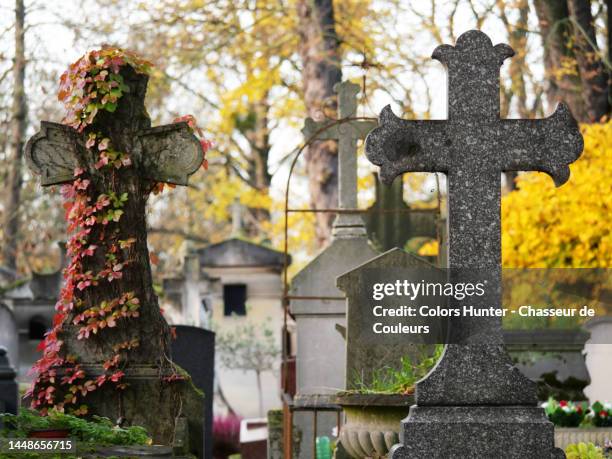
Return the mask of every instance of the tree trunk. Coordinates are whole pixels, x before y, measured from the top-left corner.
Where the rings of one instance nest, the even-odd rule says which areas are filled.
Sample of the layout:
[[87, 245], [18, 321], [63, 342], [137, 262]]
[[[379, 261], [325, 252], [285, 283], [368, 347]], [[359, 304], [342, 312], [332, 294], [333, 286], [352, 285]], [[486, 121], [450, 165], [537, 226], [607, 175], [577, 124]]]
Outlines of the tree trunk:
[[544, 48], [544, 60], [548, 85], [546, 89], [546, 93], [549, 104], [552, 108], [560, 101], [566, 102], [574, 116], [580, 121], [588, 120], [588, 116], [582, 95], [582, 90], [579, 71], [573, 49], [571, 45], [572, 31], [567, 0], [534, 0], [534, 4], [537, 15]]
[[[337, 103], [333, 88], [334, 84], [340, 82], [342, 77], [340, 61], [339, 39], [336, 33], [333, 4], [333, 0], [299, 0], [297, 5], [299, 22], [298, 28], [300, 38], [299, 51], [303, 65], [302, 75], [305, 105], [309, 116], [319, 121], [325, 118], [336, 118]], [[337, 207], [338, 194], [338, 162], [336, 141], [326, 141], [311, 144], [305, 154], [306, 167], [309, 183], [311, 205], [315, 208], [320, 209]], [[322, 245], [330, 238], [332, 221], [334, 217], [333, 213], [317, 213], [316, 218], [316, 236], [318, 244]]]
[[13, 66], [14, 82], [13, 92], [10, 148], [11, 162], [9, 174], [6, 186], [7, 192], [4, 210], [3, 226], [4, 232], [4, 242], [2, 250], [3, 263], [10, 269], [16, 271], [17, 263], [19, 228], [19, 212], [23, 179], [22, 174], [23, 152], [27, 112], [25, 94], [25, 29], [24, 25], [25, 19], [25, 11], [24, 0], [15, 0], [15, 54]]
[[580, 74], [588, 121], [597, 122], [603, 117], [609, 114], [608, 78], [597, 45], [590, 0], [568, 0], [569, 11], [573, 20], [573, 27], [574, 45], [577, 63]]
[[[498, 0], [497, 5], [500, 11], [500, 16], [508, 34], [509, 43], [515, 52], [515, 56], [510, 61], [509, 74], [510, 72], [511, 84], [510, 89], [506, 93], [506, 105], [505, 109], [506, 113], [502, 113], [502, 117], [507, 117], [511, 101], [513, 97], [516, 101], [516, 105], [519, 118], [528, 118], [533, 117], [527, 107], [527, 94], [524, 75], [527, 69], [526, 54], [527, 56], [527, 36], [529, 9], [528, 0], [519, 0], [516, 5], [519, 10], [519, 17], [516, 24], [511, 24], [506, 14], [504, 0]], [[505, 171], [506, 187], [508, 191], [512, 191], [516, 189], [516, 183], [517, 171]]]

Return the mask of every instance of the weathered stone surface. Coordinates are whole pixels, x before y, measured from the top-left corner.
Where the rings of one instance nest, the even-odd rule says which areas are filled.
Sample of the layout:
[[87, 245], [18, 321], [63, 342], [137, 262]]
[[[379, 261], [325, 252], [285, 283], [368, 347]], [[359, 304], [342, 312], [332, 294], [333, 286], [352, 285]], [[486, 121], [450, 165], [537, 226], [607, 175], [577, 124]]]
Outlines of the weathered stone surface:
[[[275, 266], [280, 272], [284, 265], [284, 259], [285, 255], [281, 252], [244, 240], [237, 238], [232, 238], [216, 244], [212, 244], [197, 250], [197, 254], [201, 267], [205, 268], [214, 267], [239, 266], [249, 267], [262, 266]], [[288, 256], [287, 264], [291, 264], [291, 257]]]
[[[499, 66], [514, 53], [506, 44], [493, 46], [486, 34], [473, 30], [460, 36], [455, 47], [442, 44], [432, 55], [448, 68], [448, 119], [437, 121], [408, 121], [396, 117], [388, 106], [381, 113], [378, 126], [366, 139], [366, 154], [373, 163], [381, 166], [381, 177], [388, 182], [403, 172], [445, 172], [448, 177], [449, 268], [462, 268], [451, 274], [451, 282], [484, 281], [488, 283], [487, 294], [474, 303], [475, 307], [500, 307], [501, 245], [500, 205], [501, 193], [501, 172], [506, 171], [535, 170], [548, 173], [559, 187], [569, 179], [569, 165], [579, 157], [583, 143], [577, 124], [565, 106], [561, 104], [551, 117], [541, 120], [499, 120]], [[402, 453], [394, 457], [447, 457], [455, 451], [458, 457], [471, 457], [477, 452], [480, 457], [549, 457], [553, 454], [551, 425], [544, 422], [533, 424], [535, 419], [544, 415], [536, 409], [535, 385], [514, 368], [504, 349], [500, 318], [452, 318], [450, 343], [441, 360], [428, 376], [417, 384], [417, 407], [404, 423], [405, 445]], [[517, 417], [511, 429], [495, 423], [495, 419], [503, 415], [503, 410], [482, 405], [524, 405], [522, 413], [532, 413], [526, 417]], [[442, 407], [457, 406], [455, 424], [449, 425], [448, 421], [430, 422]], [[489, 420], [475, 420], [474, 416], [483, 415], [490, 412]], [[448, 307], [455, 307], [452, 298]]]
[[[294, 277], [291, 284], [291, 296], [290, 309], [297, 322], [297, 356], [296, 363], [297, 401], [302, 395], [332, 394], [345, 387], [344, 358], [345, 341], [336, 329], [337, 324], [344, 325], [346, 308], [343, 294], [335, 285], [335, 277], [379, 254], [368, 242], [363, 221], [360, 214], [338, 214], [334, 222], [332, 243]], [[339, 141], [339, 207], [346, 209], [357, 208], [357, 139], [363, 139], [377, 123], [366, 120], [349, 120], [318, 123], [309, 118], [305, 122], [303, 132], [306, 139], [316, 134], [319, 140], [333, 139]], [[355, 117], [359, 86], [349, 82], [343, 82], [336, 86], [339, 102], [339, 112], [341, 119]], [[301, 440], [305, 446], [312, 444], [313, 429], [311, 412], [295, 412], [294, 417], [295, 430], [301, 432]], [[328, 435], [337, 422], [336, 412], [322, 412], [318, 414], [317, 427], [318, 435]], [[312, 447], [303, 447], [298, 449], [300, 459], [312, 459]]]
[[446, 407], [421, 407], [414, 404], [410, 409], [410, 422], [404, 421], [400, 437], [401, 444], [394, 446], [389, 455], [389, 459], [401, 459], [500, 458], [530, 458], [537, 459], [566, 457], [562, 451], [554, 447], [554, 425], [550, 423], [541, 409], [536, 407], [503, 406], [497, 407], [464, 407], [460, 406]]
[[[338, 140], [339, 170], [339, 207], [345, 209], [357, 209], [357, 141], [364, 138], [376, 126], [376, 122], [367, 120], [335, 121], [317, 122], [308, 117], [302, 131], [306, 139], [313, 137], [317, 140]], [[340, 120], [356, 117], [357, 105], [356, 97], [360, 89], [359, 85], [345, 81], [335, 85], [334, 89], [338, 95], [338, 105]], [[342, 213], [337, 215], [333, 228], [333, 236], [338, 237], [349, 237], [366, 234], [361, 216], [357, 214], [348, 214]]]
[[[193, 451], [202, 453], [202, 431], [203, 399], [190, 380], [175, 380], [179, 370], [170, 359], [170, 328], [161, 314], [157, 298], [153, 289], [146, 234], [146, 202], [155, 182], [186, 183], [187, 175], [195, 171], [198, 158], [201, 163], [203, 153], [198, 140], [184, 123], [151, 129], [151, 122], [144, 105], [148, 77], [125, 65], [120, 72], [128, 88], [118, 102], [115, 112], [100, 111], [93, 122], [81, 133], [54, 123], [43, 123], [43, 130], [30, 139], [26, 148], [26, 156], [34, 172], [41, 174], [44, 186], [71, 181], [75, 166], [82, 168], [88, 178], [85, 193], [93, 203], [102, 194], [126, 195], [128, 199], [123, 203], [121, 219], [107, 225], [93, 225], [85, 238], [96, 242], [94, 253], [79, 260], [83, 272], [100, 273], [105, 268], [110, 229], [115, 240], [134, 240], [129, 249], [129, 262], [125, 262], [126, 254], [122, 254], [121, 277], [112, 281], [102, 278], [85, 289], [74, 288], [75, 304], [81, 302], [82, 306], [68, 310], [57, 336], [62, 342], [60, 357], [75, 356], [88, 378], [94, 380], [107, 373], [102, 364], [118, 352], [116, 346], [138, 339], [138, 345], [122, 356], [121, 367], [128, 386], [123, 392], [107, 382], [81, 400], [89, 407], [88, 415], [102, 415], [113, 419], [124, 418], [126, 425], [141, 425], [147, 429], [156, 443], [170, 445], [174, 437], [175, 419], [182, 414], [188, 417]], [[78, 339], [80, 324], [73, 319], [83, 310], [118, 298], [131, 291], [139, 301], [138, 318], [117, 320], [115, 327], [108, 327], [86, 339]], [[96, 167], [99, 156], [85, 147], [89, 133], [100, 133], [100, 138], [108, 138], [113, 148], [129, 155], [130, 165], [112, 170]], [[57, 375], [62, 375], [66, 367], [57, 367]], [[55, 395], [61, 394], [61, 385], [57, 385]], [[156, 161], [153, 167], [150, 162], [153, 157]]]

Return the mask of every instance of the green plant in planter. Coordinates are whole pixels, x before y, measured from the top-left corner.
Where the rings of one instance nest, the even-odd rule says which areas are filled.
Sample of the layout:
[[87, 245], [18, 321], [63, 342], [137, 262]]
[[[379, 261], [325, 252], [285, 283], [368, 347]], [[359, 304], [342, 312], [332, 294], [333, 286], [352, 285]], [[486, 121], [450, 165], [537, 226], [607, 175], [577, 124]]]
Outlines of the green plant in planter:
[[602, 403], [598, 401], [592, 404], [588, 417], [593, 425], [597, 427], [612, 427], [612, 404], [607, 402], [602, 404]]
[[604, 459], [605, 457], [601, 448], [598, 447], [592, 443], [580, 443], [568, 445], [565, 451], [566, 453], [567, 459]]
[[50, 411], [47, 416], [42, 416], [34, 410], [26, 409], [21, 409], [18, 415], [6, 414], [0, 414], [0, 421], [3, 427], [0, 431], [0, 437], [9, 438], [27, 438], [30, 432], [38, 430], [69, 430], [71, 438], [84, 443], [90, 443], [98, 445], [143, 445], [150, 444], [151, 440], [144, 428], [137, 426], [122, 428], [114, 425], [109, 419], [96, 416], [93, 416], [91, 421], [56, 411]]
[[444, 345], [438, 344], [435, 348], [433, 354], [420, 358], [418, 363], [414, 363], [408, 356], [401, 357], [399, 369], [386, 367], [373, 370], [371, 383], [365, 384], [362, 379], [357, 378], [357, 393], [370, 394], [410, 394], [414, 392], [414, 387], [416, 382], [421, 379], [430, 371], [440, 358], [444, 349]]

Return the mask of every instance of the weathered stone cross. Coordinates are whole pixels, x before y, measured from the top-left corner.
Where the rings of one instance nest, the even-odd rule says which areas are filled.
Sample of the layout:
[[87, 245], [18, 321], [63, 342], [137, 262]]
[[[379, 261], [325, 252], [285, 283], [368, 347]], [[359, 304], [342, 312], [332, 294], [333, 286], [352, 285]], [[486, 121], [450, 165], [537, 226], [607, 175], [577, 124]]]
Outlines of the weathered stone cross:
[[[179, 185], [187, 185], [189, 175], [193, 174], [202, 164], [202, 150], [198, 141], [184, 121], [168, 125], [144, 129], [135, 134], [135, 142], [142, 151], [142, 162], [138, 165], [144, 178], [154, 181]], [[67, 125], [45, 121], [41, 121], [41, 130], [29, 140], [26, 150], [26, 157], [30, 168], [41, 177], [41, 185], [47, 186], [74, 181], [74, 169], [79, 166], [79, 149], [83, 149], [88, 137]]]
[[[503, 44], [494, 46], [484, 33], [473, 30], [459, 36], [455, 47], [442, 44], [432, 55], [448, 68], [448, 119], [436, 121], [408, 121], [396, 117], [388, 106], [380, 113], [379, 126], [366, 138], [366, 154], [369, 160], [380, 167], [383, 180], [389, 182], [403, 172], [445, 172], [448, 178], [448, 206], [449, 264], [452, 282], [488, 281], [487, 295], [471, 303], [477, 307], [501, 307], [499, 290], [501, 271], [501, 227], [500, 222], [501, 172], [506, 171], [541, 171], [550, 175], [558, 187], [569, 179], [569, 165], [582, 153], [583, 143], [577, 124], [566, 107], [560, 104], [552, 116], [539, 120], [499, 119], [499, 69], [505, 59], [513, 55], [513, 49]], [[393, 457], [441, 457], [452, 448], [457, 457], [552, 457], [551, 426], [537, 408], [534, 384], [514, 368], [503, 347], [500, 317], [484, 318], [464, 318], [451, 319], [450, 342], [441, 361], [429, 375], [417, 384], [416, 402], [403, 426], [404, 446], [396, 450]], [[515, 409], [510, 413], [501, 411], [501, 404]], [[503, 427], [494, 420], [504, 418]], [[526, 456], [523, 448], [532, 449]], [[435, 408], [446, 407], [438, 413]], [[450, 306], [458, 304], [451, 299]]]
[[[194, 435], [190, 449], [202, 458], [202, 398], [184, 378], [176, 378], [178, 372], [171, 361], [170, 347], [171, 331], [161, 313], [153, 287], [147, 242], [146, 205], [149, 194], [158, 182], [186, 185], [188, 179], [202, 164], [203, 152], [199, 142], [185, 122], [152, 128], [144, 103], [148, 77], [125, 65], [120, 72], [128, 89], [118, 102], [115, 112], [99, 111], [92, 124], [81, 133], [71, 127], [51, 122], [42, 122], [41, 130], [30, 139], [26, 147], [26, 157], [32, 170], [40, 175], [43, 187], [75, 181], [75, 169], [80, 169], [79, 184], [86, 195], [87, 219], [80, 222], [79, 239], [73, 242], [70, 254], [77, 261], [69, 275], [74, 285], [74, 295], [69, 306], [63, 309], [64, 316], [57, 334], [63, 343], [59, 352], [63, 358], [71, 354], [83, 369], [86, 380], [97, 381], [98, 388], [82, 395], [90, 413], [115, 419], [124, 418], [127, 424], [145, 426], [156, 444], [172, 444], [175, 434], [175, 420], [182, 408]], [[130, 159], [121, 164], [100, 166], [100, 148], [87, 146], [88, 134], [99, 134], [99, 138], [108, 138], [113, 150]], [[112, 374], [128, 387], [123, 391], [117, 389], [107, 378]], [[59, 373], [71, 371], [64, 359], [53, 370]], [[63, 401], [65, 387], [58, 385], [54, 393]], [[88, 278], [89, 284], [76, 285], [81, 278]]]
[[[342, 122], [332, 121], [316, 122], [311, 118], [306, 118], [303, 132], [305, 138], [309, 139], [316, 134], [315, 140], [338, 140], [339, 184], [339, 209], [356, 209], [358, 205], [357, 200], [357, 141], [364, 138], [377, 125], [375, 121], [363, 120], [355, 120]], [[360, 89], [359, 85], [350, 82], [350, 80], [335, 84], [334, 89], [337, 93], [340, 119], [355, 117], [357, 109], [357, 101], [356, 97]], [[351, 213], [340, 213], [334, 221], [332, 233], [334, 237], [345, 237], [362, 236], [366, 234], [363, 220], [360, 215]]]

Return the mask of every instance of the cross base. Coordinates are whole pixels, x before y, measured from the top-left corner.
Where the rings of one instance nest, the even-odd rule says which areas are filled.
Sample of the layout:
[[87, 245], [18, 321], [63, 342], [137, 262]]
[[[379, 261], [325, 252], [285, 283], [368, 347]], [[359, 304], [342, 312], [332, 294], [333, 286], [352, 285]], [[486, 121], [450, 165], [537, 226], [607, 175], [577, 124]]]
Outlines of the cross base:
[[[198, 457], [203, 457], [204, 407], [204, 395], [193, 384], [190, 378], [166, 382], [161, 379], [172, 375], [169, 371], [160, 372], [156, 365], [134, 364], [126, 368], [122, 381], [130, 386], [125, 390], [118, 390], [111, 384], [105, 384], [89, 394], [85, 401], [90, 413], [107, 418], [113, 421], [123, 418], [127, 426], [141, 426], [146, 428], [154, 444], [170, 446], [174, 445], [177, 432], [181, 427], [176, 422], [182, 418], [186, 419], [188, 433], [187, 436], [189, 444], [184, 447]], [[89, 379], [94, 379], [104, 373], [102, 366], [84, 364], [83, 367]], [[57, 370], [60, 377], [65, 372], [61, 366]]]
[[565, 458], [564, 452], [554, 446], [554, 425], [548, 421], [542, 408], [530, 406], [475, 406], [431, 407], [411, 406], [409, 415], [402, 423], [400, 430], [400, 444], [394, 446], [389, 453], [389, 459], [401, 459], [498, 458], [507, 458], [560, 459]]
[[345, 214], [339, 213], [333, 222], [332, 234], [334, 238], [343, 238], [366, 237], [367, 234], [362, 217], [356, 214]]
[[416, 384], [416, 402], [418, 406], [495, 405], [514, 405], [537, 406], [536, 383], [525, 376], [517, 369], [501, 343], [485, 344], [447, 344], [443, 356], [431, 372]]

